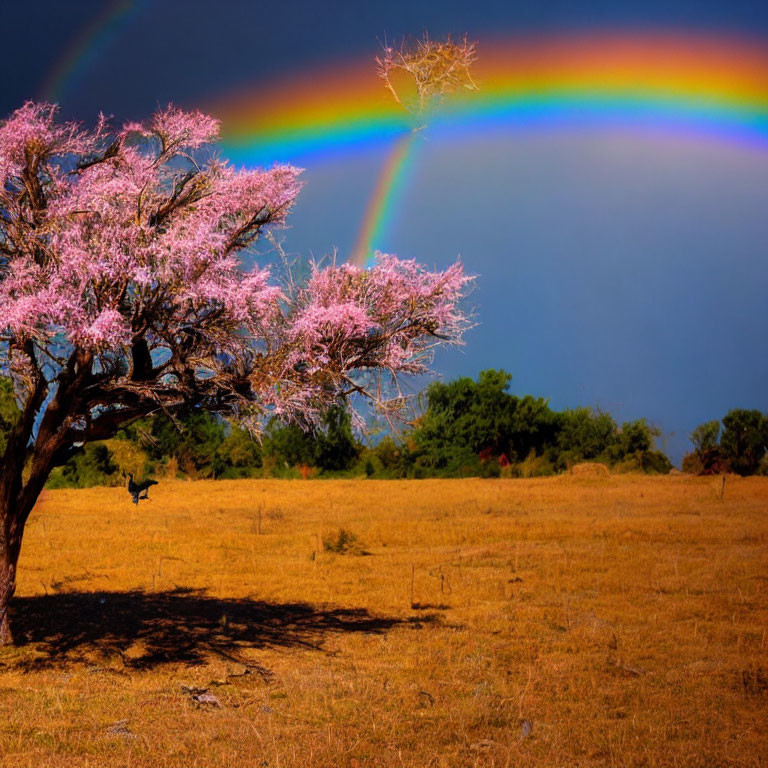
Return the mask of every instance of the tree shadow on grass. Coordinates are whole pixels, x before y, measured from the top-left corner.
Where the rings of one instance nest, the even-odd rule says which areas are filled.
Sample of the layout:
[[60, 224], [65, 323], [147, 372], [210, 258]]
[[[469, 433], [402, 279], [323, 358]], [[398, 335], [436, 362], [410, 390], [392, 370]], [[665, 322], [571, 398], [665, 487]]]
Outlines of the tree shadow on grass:
[[202, 664], [212, 655], [247, 664], [241, 655], [251, 649], [299, 648], [321, 650], [326, 638], [349, 633], [381, 634], [399, 626], [417, 627], [435, 620], [434, 615], [405, 619], [372, 615], [367, 610], [317, 606], [307, 603], [274, 603], [245, 599], [224, 599], [211, 597], [199, 590], [179, 588], [152, 594], [140, 591], [118, 592], [70, 592], [31, 597], [18, 597], [13, 600], [13, 631], [18, 645], [32, 647], [34, 652], [13, 665], [37, 669], [92, 660], [94, 656], [110, 658], [118, 655], [128, 667], [146, 669], [169, 663]]

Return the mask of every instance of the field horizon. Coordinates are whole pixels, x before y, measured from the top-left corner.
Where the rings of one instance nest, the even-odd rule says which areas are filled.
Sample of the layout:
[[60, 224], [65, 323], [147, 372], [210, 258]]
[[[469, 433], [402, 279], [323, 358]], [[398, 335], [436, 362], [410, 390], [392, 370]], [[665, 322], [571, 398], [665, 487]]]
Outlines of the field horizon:
[[768, 646], [768, 478], [713, 477], [620, 475], [589, 477], [565, 476], [526, 480], [255, 480], [162, 482], [136, 507], [124, 488], [45, 491], [30, 519], [19, 566], [13, 617], [17, 646], [0, 650], [0, 764], [5, 768], [56, 766], [519, 766], [764, 766], [767, 752]]

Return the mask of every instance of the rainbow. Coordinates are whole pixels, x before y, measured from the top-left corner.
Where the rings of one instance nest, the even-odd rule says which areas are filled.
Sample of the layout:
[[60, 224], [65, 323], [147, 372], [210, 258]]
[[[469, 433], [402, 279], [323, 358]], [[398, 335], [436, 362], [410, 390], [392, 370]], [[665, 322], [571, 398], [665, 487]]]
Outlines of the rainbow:
[[[479, 56], [473, 75], [481, 90], [452, 95], [431, 118], [429, 134], [474, 135], [481, 131], [576, 130], [587, 128], [670, 134], [738, 143], [763, 150], [768, 149], [768, 44], [756, 40], [708, 35], [603, 33], [586, 35], [559, 35], [535, 39], [516, 37], [478, 43]], [[232, 160], [249, 165], [265, 165], [279, 160], [308, 164], [319, 158], [387, 142], [394, 146], [373, 193], [352, 259], [362, 265], [381, 241], [397, 199], [396, 188], [402, 186], [406, 168], [413, 160], [412, 125], [408, 115], [396, 104], [377, 77], [371, 61], [347, 61], [230, 96], [208, 108], [223, 119], [225, 151]]]
[[69, 45], [48, 74], [39, 91], [39, 99], [58, 104], [65, 98], [68, 90], [76, 80], [88, 67], [119, 33], [125, 24], [142, 5], [141, 0], [111, 0], [94, 18]]
[[[584, 36], [559, 36], [534, 40], [510, 38], [500, 42], [480, 42], [474, 76], [481, 89], [450, 98], [433, 121], [476, 123], [485, 119], [495, 122], [505, 118], [526, 123], [564, 119], [591, 122], [593, 118], [628, 125], [678, 124], [687, 130], [734, 139], [749, 139], [768, 146], [768, 43], [741, 39], [702, 36], [601, 34]], [[225, 139], [231, 152], [265, 161], [295, 159], [390, 139], [412, 129], [408, 114], [394, 102], [375, 73], [372, 61], [345, 61], [231, 95], [208, 108], [224, 120]]]

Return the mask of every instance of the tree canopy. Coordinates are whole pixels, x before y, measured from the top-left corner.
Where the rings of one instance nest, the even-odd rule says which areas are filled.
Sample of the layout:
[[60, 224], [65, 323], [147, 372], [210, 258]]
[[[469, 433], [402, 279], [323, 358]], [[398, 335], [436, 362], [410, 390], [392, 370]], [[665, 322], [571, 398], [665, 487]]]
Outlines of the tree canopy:
[[759, 410], [733, 409], [722, 419], [723, 429], [720, 442], [720, 448], [723, 456], [728, 462], [731, 469], [738, 474], [748, 475], [756, 472], [768, 450], [768, 419]]
[[414, 453], [411, 461], [425, 473], [436, 471], [446, 474], [483, 472], [498, 472], [500, 466], [514, 465], [522, 472], [545, 474], [563, 469], [578, 461], [597, 460], [613, 465], [624, 462], [641, 470], [666, 472], [671, 466], [667, 458], [654, 449], [654, 442], [657, 432], [643, 419], [618, 425], [610, 414], [585, 408], [557, 412], [552, 410], [547, 399], [530, 395], [517, 396], [508, 392], [512, 376], [504, 370], [487, 370], [480, 373], [477, 379], [461, 378], [449, 383], [435, 382], [427, 390], [427, 406], [413, 433]]

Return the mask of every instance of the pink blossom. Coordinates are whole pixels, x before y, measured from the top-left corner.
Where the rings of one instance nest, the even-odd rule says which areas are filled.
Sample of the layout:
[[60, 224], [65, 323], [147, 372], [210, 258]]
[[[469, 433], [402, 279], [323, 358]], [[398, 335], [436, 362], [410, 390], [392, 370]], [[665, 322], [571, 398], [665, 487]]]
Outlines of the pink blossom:
[[469, 280], [458, 263], [443, 271], [428, 271], [416, 263], [381, 254], [368, 271], [349, 264], [313, 265], [309, 279], [299, 287], [282, 284], [263, 266], [244, 267], [244, 255], [265, 226], [283, 224], [300, 190], [299, 169], [280, 165], [267, 170], [238, 170], [222, 160], [196, 161], [188, 154], [216, 138], [219, 122], [202, 114], [167, 107], [145, 123], [132, 123], [110, 135], [103, 116], [94, 130], [56, 121], [56, 107], [27, 103], [0, 126], [0, 199], [3, 254], [0, 258], [0, 336], [16, 354], [30, 340], [46, 359], [65, 361], [71, 354], [110, 355], [108, 386], [119, 406], [119, 392], [133, 392], [131, 406], [135, 411], [137, 394], [128, 378], [137, 364], [137, 345], [146, 345], [156, 370], [141, 372], [142, 396], [152, 410], [161, 401], [173, 407], [186, 398], [204, 398], [211, 403], [236, 403], [252, 422], [267, 413], [311, 418], [329, 403], [354, 391], [382, 394], [379, 377], [426, 372], [435, 344], [459, 343], [469, 321], [460, 306]]
[[[89, 151], [91, 138], [74, 123], [58, 124], [54, 122], [59, 107], [50, 104], [27, 102], [0, 126], [0, 179], [5, 181], [14, 176], [18, 176], [25, 164], [27, 151], [32, 150], [39, 156], [46, 159], [73, 153], [77, 154]], [[101, 120], [93, 136], [99, 136], [104, 124]]]
[[127, 343], [130, 337], [130, 330], [121, 314], [116, 309], [106, 309], [101, 311], [89, 325], [82, 328], [82, 343], [89, 346], [102, 347], [111, 347]]
[[162, 143], [164, 153], [170, 153], [183, 149], [196, 149], [217, 139], [220, 131], [220, 121], [198, 111], [194, 112], [186, 112], [170, 105], [154, 114], [148, 125], [135, 122], [126, 123], [123, 127], [123, 134], [128, 135], [133, 133], [148, 137], [153, 135], [159, 137]]

